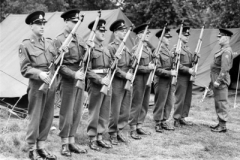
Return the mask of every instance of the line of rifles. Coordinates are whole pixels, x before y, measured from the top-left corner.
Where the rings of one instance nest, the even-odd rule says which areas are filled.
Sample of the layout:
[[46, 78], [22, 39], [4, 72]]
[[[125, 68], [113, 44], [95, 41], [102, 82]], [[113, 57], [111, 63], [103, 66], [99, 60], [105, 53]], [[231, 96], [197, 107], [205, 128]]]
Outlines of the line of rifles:
[[[68, 47], [72, 40], [74, 35], [84, 19], [84, 14], [80, 16], [79, 20], [76, 24], [71, 32], [62, 44], [58, 51], [58, 53], [54, 59], [49, 66], [49, 69], [51, 77], [51, 81], [49, 84], [43, 83], [39, 89], [44, 92], [50, 89], [56, 77], [63, 62], [64, 56], [67, 52], [62, 48]], [[119, 59], [121, 59], [121, 55], [123, 51], [126, 46], [126, 41], [130, 34], [133, 29], [133, 25], [131, 25], [126, 33], [124, 38], [118, 48], [114, 57], [114, 59], [108, 71], [106, 76], [110, 81], [109, 85], [102, 85], [101, 92], [106, 95], [109, 93], [110, 87], [116, 71]], [[126, 85], [125, 85], [124, 89], [131, 90], [138, 68], [142, 53], [143, 49], [143, 45], [150, 22], [149, 22], [145, 29], [141, 38], [137, 45], [137, 49], [133, 52], [134, 61], [131, 68], [128, 72], [132, 73], [133, 75], [132, 79], [127, 81]], [[80, 71], [84, 73], [84, 78], [77, 81], [76, 86], [81, 89], [84, 89], [84, 85], [88, 67], [89, 67], [90, 57], [91, 52], [93, 48], [92, 45], [87, 45], [85, 53], [83, 58], [79, 64]], [[174, 60], [172, 66], [172, 70], [176, 70], [176, 75], [173, 76], [172, 81], [172, 85], [176, 85], [178, 73], [180, 62], [181, 44], [182, 44], [181, 40], [181, 36], [183, 28], [183, 23], [182, 21], [180, 28], [176, 49], [174, 53]], [[156, 59], [161, 50], [162, 46], [162, 40], [164, 36], [167, 25], [166, 23], [159, 39], [158, 45], [153, 54], [154, 59], [152, 60], [155, 65], [155, 69], [151, 71], [146, 85], [150, 87], [154, 77], [157, 66], [156, 65]], [[204, 25], [201, 30], [197, 45], [194, 54], [194, 58], [195, 60], [192, 65], [193, 65], [195, 73], [197, 72], [199, 58], [200, 58], [199, 54], [202, 42], [202, 37], [204, 29]], [[87, 44], [91, 44], [94, 41], [96, 28], [98, 23], [101, 16], [101, 10], [99, 10], [96, 19], [87, 41]], [[197, 75], [192, 75], [190, 79], [191, 81], [195, 81]]]

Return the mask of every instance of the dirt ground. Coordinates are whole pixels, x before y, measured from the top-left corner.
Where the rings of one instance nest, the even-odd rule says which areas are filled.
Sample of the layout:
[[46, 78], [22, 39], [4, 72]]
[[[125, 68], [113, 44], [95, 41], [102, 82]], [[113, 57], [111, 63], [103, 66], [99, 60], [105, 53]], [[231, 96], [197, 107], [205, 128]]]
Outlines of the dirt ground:
[[[174, 131], [166, 131], [163, 133], [156, 133], [154, 129], [154, 124], [152, 117], [153, 106], [150, 106], [146, 120], [143, 127], [153, 133], [149, 136], [142, 136], [142, 140], [134, 140], [129, 137], [129, 129], [127, 126], [123, 133], [128, 137], [130, 142], [127, 144], [121, 144], [110, 149], [103, 149], [99, 152], [93, 151], [89, 149], [88, 144], [89, 140], [86, 133], [87, 120], [88, 116], [86, 112], [83, 116], [81, 123], [78, 129], [77, 142], [81, 147], [88, 149], [88, 153], [84, 155], [80, 155], [74, 154], [70, 159], [75, 160], [83, 159], [84, 160], [154, 160], [158, 160], [162, 159], [166, 160], [170, 159], [177, 160], [227, 160], [239, 160], [240, 158], [240, 96], [237, 97], [238, 108], [233, 108], [234, 97], [232, 95], [229, 99], [230, 108], [229, 109], [229, 121], [227, 125], [228, 129], [229, 129], [227, 133], [212, 133], [208, 126], [217, 123], [213, 100], [212, 98], [206, 98], [203, 103], [198, 103], [201, 97], [195, 95], [193, 98], [192, 106], [188, 120], [189, 120], [195, 123], [192, 127], [183, 127], [179, 128]], [[3, 108], [0, 111], [0, 127], [1, 131], [0, 136], [0, 159], [3, 160], [27, 159], [26, 145], [24, 141], [27, 124], [27, 120], [21, 120], [17, 118], [11, 118], [7, 124], [8, 115], [7, 111]], [[68, 159], [60, 155], [60, 150], [61, 146], [60, 139], [58, 136], [58, 130], [51, 130], [47, 141], [46, 148], [53, 153], [57, 155], [58, 160], [63, 160]], [[53, 124], [58, 129], [58, 118], [55, 118]], [[109, 135], [105, 133], [104, 139], [108, 140]], [[168, 122], [173, 123], [172, 118]]]

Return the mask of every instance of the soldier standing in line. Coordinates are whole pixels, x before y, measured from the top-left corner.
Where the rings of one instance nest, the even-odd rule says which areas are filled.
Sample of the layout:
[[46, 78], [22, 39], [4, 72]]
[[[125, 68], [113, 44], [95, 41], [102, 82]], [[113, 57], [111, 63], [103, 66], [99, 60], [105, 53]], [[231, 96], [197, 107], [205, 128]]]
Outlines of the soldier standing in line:
[[215, 104], [215, 108], [219, 123], [215, 126], [210, 127], [212, 132], [227, 132], [226, 123], [228, 119], [228, 111], [227, 113], [228, 105], [228, 87], [230, 84], [230, 76], [229, 72], [232, 67], [233, 63], [233, 53], [229, 43], [230, 39], [233, 34], [232, 32], [226, 29], [219, 29], [220, 32], [218, 36], [218, 42], [220, 46], [221, 47], [219, 51], [215, 53], [214, 57], [214, 61], [211, 66], [211, 82], [213, 86], [214, 98]]
[[[104, 19], [100, 19], [97, 26], [95, 38], [94, 42], [95, 44], [93, 49], [91, 53], [90, 66], [88, 69], [87, 76], [90, 81], [89, 98], [89, 106], [88, 104], [89, 112], [89, 118], [88, 122], [89, 122], [87, 129], [87, 133], [90, 139], [90, 143], [89, 146], [91, 149], [99, 151], [100, 147], [107, 148], [111, 148], [112, 146], [104, 141], [103, 140], [102, 134], [107, 131], [109, 122], [111, 102], [111, 95], [112, 89], [108, 95], [105, 95], [102, 93], [100, 91], [103, 85], [109, 85], [110, 81], [109, 78], [105, 77], [109, 68], [111, 67], [112, 57], [107, 48], [102, 44], [105, 39], [105, 33], [106, 31], [105, 26], [106, 22]], [[88, 29], [92, 30], [95, 20], [88, 25]]]
[[[128, 124], [128, 120], [129, 116], [132, 97], [132, 90], [130, 91], [124, 89], [127, 80], [131, 80], [132, 76], [132, 74], [127, 71], [131, 68], [132, 57], [130, 53], [128, 48], [125, 45], [125, 48], [122, 53], [121, 58], [118, 62], [118, 67], [116, 73], [112, 82], [112, 89], [111, 110], [110, 121], [109, 128], [110, 140], [113, 145], [117, 145], [119, 141], [123, 142], [127, 142], [126, 138], [122, 135], [121, 130]], [[119, 19], [112, 23], [110, 27], [110, 32], [111, 30], [114, 34], [115, 38], [108, 46], [108, 48], [112, 56], [114, 57], [118, 48], [120, 44], [124, 38], [126, 33], [127, 33], [127, 28], [125, 25], [125, 21], [121, 19]]]
[[[172, 76], [176, 74], [176, 71], [171, 70], [174, 55], [173, 54], [168, 48], [171, 36], [169, 32], [170, 32], [170, 29], [166, 28], [165, 33], [163, 36], [160, 52], [155, 54], [157, 57], [157, 64], [156, 75], [154, 78], [154, 82], [155, 100], [154, 98], [155, 103], [155, 107], [153, 111], [153, 117], [155, 121], [156, 125], [155, 128], [156, 132], [162, 133], [164, 129], [165, 130], [173, 130], [175, 129], [166, 122], [169, 118], [173, 104], [173, 90], [171, 82], [172, 80]], [[161, 37], [162, 31], [164, 30], [161, 30], [156, 33], [157, 38]]]
[[[191, 105], [192, 95], [192, 83], [190, 80], [191, 75], [195, 75], [194, 69], [192, 68], [192, 64], [194, 55], [191, 53], [190, 49], [187, 45], [188, 39], [190, 34], [189, 29], [190, 31], [190, 27], [183, 27], [181, 38], [182, 44], [180, 56], [180, 64], [178, 73], [176, 89], [175, 94], [176, 98], [175, 96], [174, 116], [173, 114], [174, 122], [174, 127], [179, 127], [182, 125], [192, 126], [192, 123], [184, 119], [188, 116]], [[176, 32], [179, 34], [180, 29], [179, 28]]]
[[[77, 80], [84, 78], [84, 74], [79, 70], [79, 64], [84, 54], [85, 50], [85, 42], [78, 34], [73, 35], [73, 39], [68, 48], [68, 52], [64, 56], [63, 63], [61, 67], [59, 72], [61, 76], [61, 83], [60, 81], [61, 89], [61, 98], [62, 100], [60, 109], [59, 130], [60, 128], [59, 136], [61, 137], [62, 145], [61, 154], [64, 156], [70, 157], [72, 152], [79, 154], [80, 153], [84, 153], [88, 152], [84, 149], [82, 149], [75, 143], [76, 132], [81, 119], [84, 93], [84, 90], [78, 89], [80, 88], [75, 87]], [[79, 14], [80, 10], [76, 9], [68, 10], [60, 16], [64, 19], [66, 25], [65, 30], [61, 34], [57, 36], [56, 40], [54, 40], [55, 45], [59, 48], [71, 32], [75, 25], [79, 19]]]
[[[152, 52], [147, 43], [150, 31], [148, 31], [143, 44], [143, 49], [139, 65], [135, 79], [133, 84], [133, 88], [132, 101], [130, 115], [129, 121], [130, 129], [131, 129], [130, 134], [132, 138], [138, 140], [142, 138], [138, 135], [147, 135], [151, 134], [151, 133], [142, 129], [142, 124], [143, 124], [148, 111], [151, 88], [146, 85], [150, 73], [154, 68], [154, 64], [149, 62], [153, 61], [152, 60]], [[147, 25], [148, 24], [142, 24], [134, 29], [133, 32], [137, 33], [137, 38], [140, 40]], [[135, 50], [137, 46], [136, 45], [133, 49], [132, 54]]]
[[43, 36], [45, 27], [45, 23], [48, 22], [44, 19], [45, 13], [42, 11], [35, 11], [27, 16], [26, 21], [25, 19], [26, 24], [30, 25], [32, 32], [31, 36], [23, 41], [19, 48], [20, 66], [21, 73], [25, 78], [29, 78], [29, 85], [27, 90], [29, 103], [28, 106], [28, 113], [30, 120], [27, 129], [27, 133], [26, 140], [28, 144], [29, 150], [29, 158], [32, 160], [41, 160], [45, 159], [50, 160], [54, 160], [58, 158], [54, 155], [50, 154], [44, 147], [45, 140], [46, 140], [53, 120], [54, 106], [54, 102], [56, 86], [54, 82], [52, 86], [46, 93], [39, 90], [40, 86], [44, 83], [49, 84], [51, 80], [49, 72], [48, 67], [56, 54], [56, 49], [53, 44], [51, 39], [45, 38]]

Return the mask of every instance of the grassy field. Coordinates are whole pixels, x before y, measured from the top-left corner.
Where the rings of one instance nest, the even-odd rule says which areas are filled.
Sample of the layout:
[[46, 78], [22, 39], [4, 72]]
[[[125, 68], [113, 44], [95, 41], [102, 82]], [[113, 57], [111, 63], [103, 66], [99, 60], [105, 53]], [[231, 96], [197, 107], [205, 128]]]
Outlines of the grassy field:
[[[84, 114], [83, 119], [79, 127], [78, 132], [77, 142], [88, 150], [88, 154], [82, 155], [73, 154], [71, 160], [77, 160], [81, 159], [88, 160], [155, 160], [163, 159], [166, 160], [170, 159], [183, 160], [189, 159], [190, 160], [200, 159], [205, 160], [240, 160], [240, 106], [234, 109], [233, 106], [234, 97], [229, 97], [230, 107], [229, 112], [230, 114], [229, 123], [227, 124], [229, 129], [227, 133], [212, 133], [208, 126], [216, 123], [216, 117], [213, 100], [212, 98], [207, 98], [202, 104], [198, 103], [200, 96], [194, 96], [192, 106], [189, 117], [189, 120], [194, 121], [194, 126], [190, 127], [184, 127], [177, 129], [173, 132], [167, 131], [163, 133], [156, 133], [154, 129], [154, 124], [152, 120], [152, 107], [150, 107], [145, 123], [144, 128], [152, 132], [151, 136], [144, 136], [141, 141], [133, 140], [129, 137], [128, 128], [124, 131], [126, 136], [128, 136], [130, 142], [127, 144], [121, 144], [111, 149], [103, 149], [99, 152], [90, 150], [87, 145], [89, 141], [86, 134], [87, 118], [87, 114]], [[24, 141], [27, 124], [27, 120], [20, 120], [15, 118], [11, 118], [8, 124], [8, 130], [3, 130], [0, 134], [0, 159], [2, 160], [27, 159], [26, 145]], [[60, 138], [57, 136], [58, 132], [57, 130], [52, 130], [49, 135], [46, 148], [58, 156], [58, 160], [62, 160], [69, 159], [60, 155]], [[4, 109], [0, 109], [0, 129], [2, 130], [4, 126], [6, 126], [7, 113]], [[57, 127], [58, 125], [58, 119], [54, 119], [53, 125]], [[108, 133], [103, 136], [108, 140]], [[238, 104], [240, 104], [240, 97], [238, 97]], [[171, 118], [170, 122], [173, 122]]]

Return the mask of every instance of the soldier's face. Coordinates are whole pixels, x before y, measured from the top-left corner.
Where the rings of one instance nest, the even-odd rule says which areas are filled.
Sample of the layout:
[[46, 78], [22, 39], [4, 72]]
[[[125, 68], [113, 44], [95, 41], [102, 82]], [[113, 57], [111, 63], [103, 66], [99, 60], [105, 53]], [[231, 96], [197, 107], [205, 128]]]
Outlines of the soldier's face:
[[[149, 33], [146, 33], [145, 39], [143, 40], [148, 41], [149, 41]], [[141, 34], [138, 34], [139, 39], [141, 39], [143, 35], [143, 33], [139, 33]]]
[[105, 31], [101, 30], [96, 30], [96, 39], [98, 39], [100, 41], [104, 41], [105, 39]]
[[222, 37], [218, 37], [218, 41], [219, 45], [225, 45], [229, 43], [230, 38], [227, 36], [220, 36]]
[[163, 37], [163, 42], [168, 45], [170, 44], [170, 39], [172, 38]]
[[66, 25], [68, 30], [71, 31], [72, 31], [72, 30], [76, 24], [78, 22], [76, 21], [66, 21]]
[[181, 40], [184, 42], [182, 43], [187, 43], [189, 38], [189, 36], [182, 35], [181, 38]]
[[127, 29], [121, 29], [123, 30], [119, 30], [115, 32], [115, 35], [121, 40], [123, 40], [127, 32]]
[[31, 25], [31, 28], [34, 33], [38, 36], [43, 36], [45, 27], [45, 23], [35, 23]]

